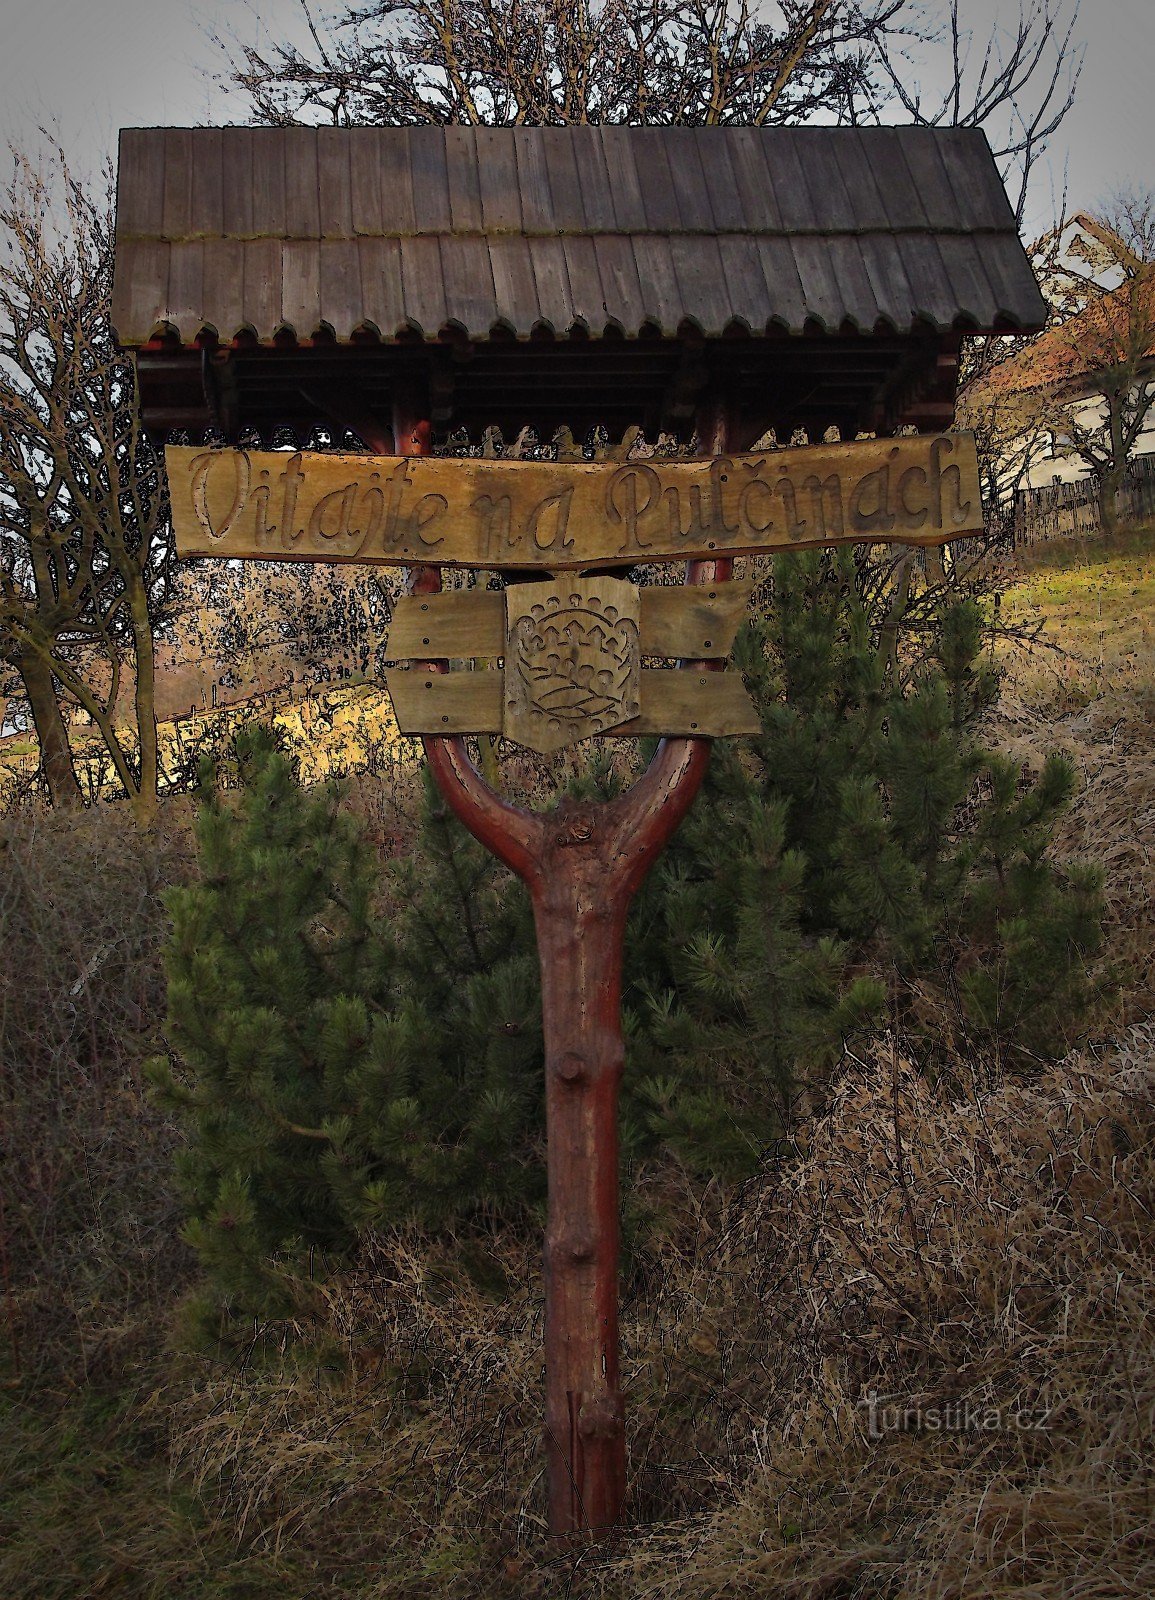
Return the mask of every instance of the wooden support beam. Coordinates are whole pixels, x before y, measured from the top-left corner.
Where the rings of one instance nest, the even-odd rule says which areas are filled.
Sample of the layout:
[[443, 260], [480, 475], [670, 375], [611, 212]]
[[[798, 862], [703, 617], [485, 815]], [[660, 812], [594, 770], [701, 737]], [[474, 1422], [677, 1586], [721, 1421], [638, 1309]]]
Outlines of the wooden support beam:
[[[604, 731], [605, 738], [651, 735], [699, 737], [758, 734], [762, 724], [738, 673], [702, 673], [644, 668], [640, 681], [640, 715]], [[421, 670], [395, 668], [385, 674], [399, 730], [406, 735], [500, 734], [503, 730], [504, 673], [500, 670], [456, 671], [442, 675]]]
[[[388, 634], [387, 653], [390, 660], [430, 659], [493, 659], [505, 656], [506, 628], [506, 599], [502, 591], [475, 589], [401, 598], [397, 604]], [[753, 589], [753, 580], [723, 583], [709, 590], [695, 587], [651, 585], [640, 589], [640, 624], [641, 654], [645, 657], [680, 659], [716, 659], [728, 656]]]

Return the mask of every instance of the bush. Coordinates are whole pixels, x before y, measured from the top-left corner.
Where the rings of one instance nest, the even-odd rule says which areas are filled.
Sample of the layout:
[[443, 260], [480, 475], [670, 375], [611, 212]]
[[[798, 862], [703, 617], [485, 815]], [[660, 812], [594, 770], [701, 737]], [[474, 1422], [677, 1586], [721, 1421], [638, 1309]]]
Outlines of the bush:
[[[1062, 1050], [1096, 992], [1087, 964], [1098, 947], [1101, 898], [1094, 874], [1057, 869], [1046, 852], [1074, 780], [1068, 763], [1051, 757], [1037, 783], [975, 741], [972, 727], [996, 688], [980, 660], [983, 621], [972, 602], [943, 615], [937, 655], [902, 685], [872, 636], [849, 557], [814, 556], [777, 563], [774, 607], [746, 632], [739, 659], [762, 711], [764, 733], [746, 748], [721, 745], [707, 789], [635, 908], [627, 954], [625, 1006], [629, 1053], [622, 1119], [629, 1161], [674, 1158], [697, 1174], [751, 1172], [771, 1142], [790, 1131], [800, 1090], [813, 1098], [850, 1042], [889, 1021], [906, 1033], [925, 1071], [949, 1068], [953, 1044], [979, 1042], [1020, 1063]], [[319, 1256], [345, 1251], [366, 1226], [415, 1218], [428, 1226], [476, 1228], [537, 1214], [543, 1191], [540, 1015], [530, 913], [524, 892], [456, 824], [427, 789], [420, 849], [378, 875], [332, 788], [305, 797], [271, 735], [251, 727], [236, 743], [242, 790], [235, 809], [207, 774], [199, 825], [202, 883], [170, 892], [169, 1034], [185, 1065], [158, 1063], [153, 1075], [168, 1104], [182, 1108], [197, 1130], [181, 1170], [191, 1215], [186, 1232], [232, 1308], [277, 1315], [293, 1307]], [[587, 790], [610, 782], [604, 763], [586, 778]]]

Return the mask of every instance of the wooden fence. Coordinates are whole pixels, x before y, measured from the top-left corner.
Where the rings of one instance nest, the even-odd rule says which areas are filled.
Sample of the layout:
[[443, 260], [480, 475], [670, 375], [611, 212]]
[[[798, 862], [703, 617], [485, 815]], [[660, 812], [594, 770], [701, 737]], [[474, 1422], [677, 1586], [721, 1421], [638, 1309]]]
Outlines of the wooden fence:
[[[1093, 535], [1099, 531], [1100, 517], [1096, 486], [1092, 478], [1074, 482], [1016, 491], [1013, 503], [1005, 520], [1010, 526], [999, 531], [1009, 532], [1016, 547], [1052, 540]], [[1155, 521], [1155, 456], [1142, 456], [1131, 463], [1117, 501], [1118, 515], [1123, 522]]]

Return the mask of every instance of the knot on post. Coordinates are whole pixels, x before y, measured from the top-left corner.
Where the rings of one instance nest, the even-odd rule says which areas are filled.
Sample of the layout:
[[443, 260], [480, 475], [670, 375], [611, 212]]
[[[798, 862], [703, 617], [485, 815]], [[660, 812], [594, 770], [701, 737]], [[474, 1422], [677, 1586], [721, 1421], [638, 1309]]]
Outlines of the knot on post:
[[557, 1077], [567, 1084], [578, 1086], [588, 1079], [588, 1066], [585, 1056], [577, 1052], [568, 1051], [556, 1062], [555, 1069]]
[[585, 1441], [610, 1440], [624, 1433], [624, 1404], [620, 1394], [603, 1393], [586, 1399], [581, 1405], [578, 1416], [578, 1434]]

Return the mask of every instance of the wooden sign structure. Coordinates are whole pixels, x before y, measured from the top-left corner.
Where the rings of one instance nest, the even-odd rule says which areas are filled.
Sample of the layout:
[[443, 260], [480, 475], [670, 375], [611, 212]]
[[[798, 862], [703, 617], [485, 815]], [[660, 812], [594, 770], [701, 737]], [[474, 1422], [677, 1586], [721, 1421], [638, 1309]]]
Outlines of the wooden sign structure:
[[[449, 806], [531, 889], [541, 954], [550, 1199], [546, 1243], [546, 1442], [551, 1530], [595, 1532], [622, 1520], [626, 1453], [617, 1357], [617, 1089], [623, 1058], [619, 1009], [621, 941], [629, 899], [696, 794], [713, 736], [752, 728], [757, 720], [737, 676], [721, 671], [746, 599], [730, 586], [734, 555], [868, 540], [933, 544], [981, 526], [973, 442], [950, 432], [964, 336], [1039, 329], [1047, 316], [988, 144], [978, 128], [422, 127], [125, 129], [121, 140], [112, 318], [120, 343], [133, 351], [145, 427], [158, 442], [177, 429], [195, 438], [356, 436], [368, 455], [189, 448], [168, 451], [174, 522], [182, 554], [412, 565], [416, 581], [393, 621], [389, 685], [401, 727], [424, 735], [426, 760]], [[497, 731], [546, 752], [589, 734], [667, 733], [644, 777], [614, 801], [531, 814], [492, 792], [471, 761], [464, 734]], [[695, 461], [613, 451], [605, 462], [432, 458], [432, 429], [442, 436], [532, 433], [565, 446], [590, 434], [700, 441]], [[441, 592], [441, 569], [476, 566], [506, 575], [505, 593]], [[632, 586], [635, 564], [685, 561], [685, 587]], [[824, 439], [832, 428], [851, 444], [757, 453], [766, 431]]]
[[697, 560], [882, 539], [929, 545], [982, 527], [974, 437], [961, 433], [679, 461], [508, 462], [474, 458], [381, 457], [169, 448], [167, 456], [174, 525], [180, 555], [469, 567], [553, 574], [546, 582], [509, 584], [504, 594], [474, 591], [405, 598], [398, 607], [388, 649], [393, 659], [503, 659], [504, 671], [435, 675], [394, 669], [386, 676], [400, 730], [408, 734], [500, 734], [542, 753], [596, 734], [714, 736], [757, 732], [757, 716], [737, 679], [642, 668], [643, 657], [720, 662], [729, 653], [748, 589], [638, 588], [599, 569], [665, 560]]
[[[705, 772], [710, 736], [758, 732], [760, 721], [738, 677], [721, 673], [752, 586], [731, 581], [733, 555], [873, 540], [938, 543], [982, 526], [975, 446], [970, 434], [902, 438], [732, 456], [720, 422], [711, 457], [690, 461], [519, 462], [427, 457], [428, 425], [400, 427], [396, 435], [414, 454], [385, 457], [168, 448], [174, 526], [181, 555], [415, 565], [414, 591], [397, 605], [389, 655], [413, 663], [386, 675], [400, 730], [424, 734], [426, 755], [442, 793], [473, 835], [525, 881], [532, 897], [541, 968], [546, 1085], [548, 1208], [546, 1239], [546, 1427], [550, 1527], [554, 1532], [602, 1531], [621, 1521], [626, 1481], [624, 1403], [620, 1388], [617, 1321], [619, 1234], [617, 1099], [624, 1061], [620, 1006], [625, 925], [633, 895], [690, 806]], [[495, 732], [542, 753], [593, 735], [661, 734], [664, 740], [641, 781], [606, 804], [563, 802], [551, 814], [535, 814], [495, 794], [472, 765], [461, 734]], [[441, 592], [442, 566], [498, 568], [528, 579], [504, 590]], [[639, 587], [603, 569], [689, 557], [685, 587]], [[447, 671], [449, 660], [503, 662], [498, 669]], [[657, 658], [677, 661], [682, 671], [642, 665]]]

